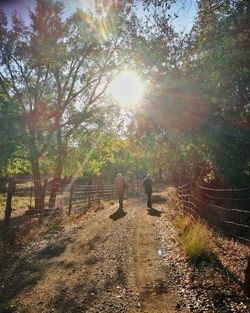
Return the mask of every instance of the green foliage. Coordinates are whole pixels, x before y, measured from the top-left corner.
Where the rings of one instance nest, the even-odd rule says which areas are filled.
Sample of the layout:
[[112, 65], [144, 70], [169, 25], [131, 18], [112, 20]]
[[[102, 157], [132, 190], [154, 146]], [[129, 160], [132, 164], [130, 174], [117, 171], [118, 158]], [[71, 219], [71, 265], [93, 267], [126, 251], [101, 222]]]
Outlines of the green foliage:
[[[211, 2], [208, 6], [207, 0], [199, 1], [200, 12], [190, 37], [189, 45], [187, 49], [188, 56], [186, 65], [189, 75], [195, 78], [201, 94], [207, 102], [209, 110], [208, 117], [203, 126], [200, 133], [201, 138], [206, 144], [209, 150], [210, 159], [221, 181], [228, 185], [235, 186], [243, 186], [249, 184], [250, 177], [249, 174], [250, 148], [249, 141], [250, 135], [249, 131], [250, 113], [249, 109], [250, 97], [249, 91], [250, 75], [250, 56], [248, 52], [249, 42], [246, 34], [249, 30], [249, 2], [243, 0], [235, 2], [219, 3], [215, 1], [216, 5], [211, 10]], [[195, 54], [195, 58], [189, 57]]]
[[103, 176], [107, 179], [112, 181], [118, 172], [121, 172], [129, 177], [132, 176], [140, 175], [152, 169], [152, 152], [150, 149], [146, 150], [142, 143], [137, 140], [128, 132], [125, 137], [119, 135], [118, 130], [114, 129], [107, 131], [103, 130], [103, 132], [98, 131], [94, 131], [87, 136], [76, 138], [74, 149], [70, 152], [70, 158], [66, 161], [65, 172], [66, 174], [77, 173], [77, 177], [84, 174], [91, 174], [97, 176]]
[[158, 66], [158, 74], [161, 78], [144, 106], [145, 119], [154, 126], [154, 132], [156, 140], [163, 134], [160, 148], [157, 153], [158, 164], [162, 164], [165, 169], [168, 180], [176, 182], [188, 179], [210, 182], [215, 179], [225, 185], [236, 186], [247, 186], [250, 178], [249, 171], [250, 157], [249, 134], [250, 112], [249, 108], [250, 98], [249, 89], [250, 65], [249, 42], [247, 34], [249, 33], [249, 1], [227, 1], [229, 2], [199, 0], [199, 12], [195, 24], [190, 34], [185, 37], [182, 43], [183, 53], [174, 69], [170, 67], [165, 71]]
[[24, 159], [26, 154], [23, 144], [24, 139], [23, 136], [23, 121], [21, 113], [13, 98], [12, 101], [6, 97], [7, 96], [0, 92], [0, 151], [1, 149], [0, 158], [0, 175], [11, 175], [27, 171], [27, 162], [24, 160], [18, 160], [18, 155], [22, 155]]
[[[185, 37], [174, 32], [166, 13], [174, 1], [141, 1], [121, 1], [119, 5], [102, 6], [97, 4], [92, 13], [77, 9], [68, 19], [63, 16], [63, 7], [60, 2], [38, 0], [36, 9], [30, 13], [31, 23], [27, 26], [17, 15], [13, 16], [12, 25], [7, 25], [7, 18], [1, 13], [1, 39], [0, 52], [2, 75], [0, 82], [0, 161], [1, 173], [11, 174], [30, 170], [28, 163], [38, 159], [40, 172], [52, 175], [92, 175], [112, 178], [120, 171], [129, 176], [140, 175], [146, 172], [156, 173], [163, 169], [168, 182], [177, 182], [189, 179], [207, 181], [218, 180], [232, 186], [249, 185], [250, 175], [249, 110], [250, 96], [249, 92], [250, 74], [249, 33], [249, 1], [243, 0], [236, 1], [198, 0], [199, 11], [192, 31]], [[125, 65], [135, 65], [147, 82], [146, 95], [139, 108], [132, 113], [122, 116], [120, 110], [114, 107], [106, 92], [110, 79]], [[155, 15], [149, 10], [144, 10], [145, 18], [141, 20], [136, 9], [138, 3], [155, 8]]]
[[[30, 11], [30, 23], [25, 23], [17, 14], [13, 14], [12, 24], [8, 25], [7, 17], [1, 11], [1, 24], [0, 28], [1, 40], [0, 50], [1, 66], [0, 92], [3, 99], [12, 103], [8, 112], [4, 112], [6, 106], [1, 104], [1, 118], [7, 114], [10, 118], [0, 132], [12, 134], [15, 128], [15, 141], [9, 136], [3, 144], [5, 150], [0, 162], [7, 164], [8, 160], [15, 150], [17, 144], [24, 148], [23, 155], [18, 154], [14, 157], [22, 157], [39, 165], [39, 171], [60, 176], [66, 159], [70, 156], [75, 144], [74, 137], [78, 130], [84, 131], [87, 135], [99, 125], [108, 121], [108, 106], [105, 92], [109, 83], [112, 71], [120, 67], [126, 58], [121, 52], [131, 40], [127, 28], [126, 36], [122, 31], [125, 26], [122, 19], [124, 16], [118, 12], [104, 12], [105, 8], [100, 6], [92, 13], [78, 9], [66, 19], [63, 15], [63, 7], [61, 1], [48, 1], [38, 0], [35, 9]], [[94, 172], [99, 173], [98, 165], [93, 163]], [[17, 111], [20, 116], [13, 116]], [[18, 119], [21, 115], [22, 124]], [[130, 24], [127, 20], [126, 27]], [[20, 139], [16, 136], [18, 132]], [[20, 127], [16, 127], [17, 122]]]
[[[249, 1], [237, 1], [238, 4], [225, 5], [224, 9], [220, 6], [214, 9], [207, 9], [207, 14], [201, 13], [198, 19], [192, 35], [194, 38], [192, 39], [187, 52], [191, 55], [195, 53], [196, 57], [194, 60], [189, 58], [188, 63], [191, 70], [200, 82], [199, 86], [202, 92], [203, 96], [207, 98], [212, 107], [212, 113], [217, 114], [242, 127], [249, 127], [249, 112], [248, 108], [250, 97], [248, 88], [250, 80], [250, 57], [248, 51], [249, 44], [247, 34], [249, 31]], [[206, 1], [200, 1], [201, 10], [205, 9]]]
[[250, 159], [249, 155], [250, 151], [250, 134], [248, 130], [240, 128], [238, 125], [234, 125], [218, 118], [213, 117], [209, 119], [205, 125], [204, 124], [202, 135], [208, 146], [211, 154], [210, 158], [216, 168], [218, 169], [219, 173], [217, 173], [224, 184], [236, 187], [245, 186], [249, 185], [250, 179]]
[[19, 157], [11, 157], [10, 159], [9, 157], [6, 167], [3, 168], [3, 172], [1, 173], [0, 171], [0, 174], [8, 176], [13, 176], [18, 174], [27, 173], [31, 173], [30, 163], [27, 160], [18, 158]]

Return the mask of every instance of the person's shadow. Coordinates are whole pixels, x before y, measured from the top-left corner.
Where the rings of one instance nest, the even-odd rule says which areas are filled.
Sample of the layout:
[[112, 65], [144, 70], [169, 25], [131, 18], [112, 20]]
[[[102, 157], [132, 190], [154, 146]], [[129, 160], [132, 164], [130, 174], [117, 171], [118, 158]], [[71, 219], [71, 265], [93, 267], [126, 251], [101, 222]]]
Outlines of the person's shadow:
[[124, 217], [127, 213], [125, 212], [124, 211], [122, 208], [118, 208], [117, 211], [110, 215], [109, 218], [115, 221], [119, 219]]
[[151, 208], [149, 209], [148, 210], [148, 214], [152, 216], [159, 217], [161, 216], [162, 212], [157, 210], [158, 209]]

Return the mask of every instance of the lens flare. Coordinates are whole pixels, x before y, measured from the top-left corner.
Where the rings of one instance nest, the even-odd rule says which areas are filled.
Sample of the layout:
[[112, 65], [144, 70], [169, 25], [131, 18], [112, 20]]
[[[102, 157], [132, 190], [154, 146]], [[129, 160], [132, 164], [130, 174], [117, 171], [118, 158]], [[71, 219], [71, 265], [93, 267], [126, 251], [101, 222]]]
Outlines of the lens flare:
[[160, 249], [162, 248], [158, 248], [157, 251], [158, 256], [160, 256], [160, 258], [163, 254], [162, 250]]
[[120, 104], [125, 106], [134, 105], [138, 103], [142, 96], [143, 92], [143, 85], [141, 80], [137, 75], [136, 73], [127, 71], [123, 71], [116, 77], [114, 79], [111, 83], [110, 92], [113, 98]]

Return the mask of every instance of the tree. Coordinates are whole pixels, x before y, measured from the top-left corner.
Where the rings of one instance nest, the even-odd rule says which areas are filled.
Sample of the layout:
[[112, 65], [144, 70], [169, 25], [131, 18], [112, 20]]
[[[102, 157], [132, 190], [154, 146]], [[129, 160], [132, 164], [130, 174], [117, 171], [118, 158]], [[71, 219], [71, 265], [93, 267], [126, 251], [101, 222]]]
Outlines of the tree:
[[62, 18], [63, 7], [60, 2], [39, 0], [34, 12], [30, 11], [30, 24], [26, 25], [16, 13], [12, 18], [12, 27], [8, 28], [6, 16], [1, 11], [1, 26], [0, 31], [1, 37], [0, 54], [2, 61], [1, 65], [3, 69], [0, 76], [0, 82], [1, 90], [9, 100], [16, 104], [24, 122], [23, 127], [24, 136], [23, 143], [27, 150], [26, 158], [30, 161], [34, 180], [35, 192], [35, 207], [40, 210], [42, 206], [42, 190], [40, 168], [40, 160], [52, 142], [57, 144], [57, 154], [51, 200], [50, 204], [53, 205], [57, 188], [57, 182], [62, 173], [64, 156], [67, 152], [67, 146], [75, 130], [81, 125], [97, 114], [105, 107], [101, 101], [109, 81], [110, 71], [114, 68], [117, 57], [116, 51], [121, 39], [119, 36], [110, 36], [108, 32], [104, 38], [102, 26], [105, 21], [79, 10], [67, 19]]
[[[173, 163], [172, 172], [178, 172], [187, 178], [207, 180], [215, 179], [232, 186], [247, 185], [249, 180], [249, 105], [250, 101], [249, 86], [249, 66], [250, 62], [248, 50], [249, 44], [249, 1], [209, 1], [203, 0], [198, 2], [199, 11], [196, 22], [191, 32], [181, 44], [176, 38], [177, 52], [177, 59], [169, 54], [169, 60], [163, 64], [174, 63], [175, 67], [167, 66], [165, 72], [159, 62], [155, 71], [158, 77], [156, 88], [149, 95], [143, 106], [145, 117], [148, 122], [155, 126], [155, 132], [168, 134], [164, 141], [169, 148], [166, 152], [166, 159]], [[162, 56], [164, 49], [158, 48], [157, 53]]]
[[226, 184], [234, 185], [243, 185], [248, 184], [249, 178], [249, 128], [250, 118], [249, 111], [250, 95], [249, 91], [250, 61], [248, 50], [249, 44], [249, 23], [250, 9], [248, 1], [204, 1], [199, 1], [199, 14], [195, 25], [189, 37], [186, 53], [185, 63], [186, 73], [196, 81], [200, 93], [207, 103], [208, 113], [208, 117], [205, 122], [200, 135], [208, 145], [214, 165], [218, 169], [217, 173], [221, 176]]

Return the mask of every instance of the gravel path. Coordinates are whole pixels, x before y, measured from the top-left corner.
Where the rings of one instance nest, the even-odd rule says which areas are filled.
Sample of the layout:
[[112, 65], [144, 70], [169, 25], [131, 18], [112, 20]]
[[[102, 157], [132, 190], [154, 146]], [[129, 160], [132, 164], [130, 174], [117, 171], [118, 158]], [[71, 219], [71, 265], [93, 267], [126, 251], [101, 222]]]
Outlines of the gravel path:
[[48, 236], [39, 241], [35, 241], [25, 249], [10, 271], [6, 272], [2, 291], [3, 304], [0, 308], [3, 312], [94, 312], [138, 312], [150, 313], [165, 312], [176, 312], [176, 308], [184, 312], [184, 306], [181, 300], [165, 255], [164, 256], [160, 245], [158, 220], [164, 219], [162, 213], [163, 205], [155, 205], [155, 209], [148, 212], [146, 208], [144, 199], [131, 199], [126, 201], [124, 211], [116, 211], [116, 204], [100, 211], [87, 214], [84, 220], [52, 236]]
[[[51, 312], [62, 313], [66, 312], [125, 313], [169, 313], [179, 311], [201, 313], [205, 312], [214, 313], [245, 313], [250, 312], [250, 300], [244, 296], [241, 284], [234, 281], [230, 278], [228, 270], [216, 265], [197, 269], [189, 266], [186, 257], [181, 249], [178, 237], [171, 221], [174, 214], [163, 200], [154, 204], [154, 209], [148, 211], [143, 198], [125, 200], [125, 211], [117, 210], [117, 205], [111, 205], [102, 210], [88, 212], [79, 219], [65, 225], [62, 230], [51, 232], [37, 238], [23, 249], [16, 259], [3, 273], [0, 286], [0, 313], [47, 313]], [[160, 193], [153, 199], [164, 200], [164, 194]]]

